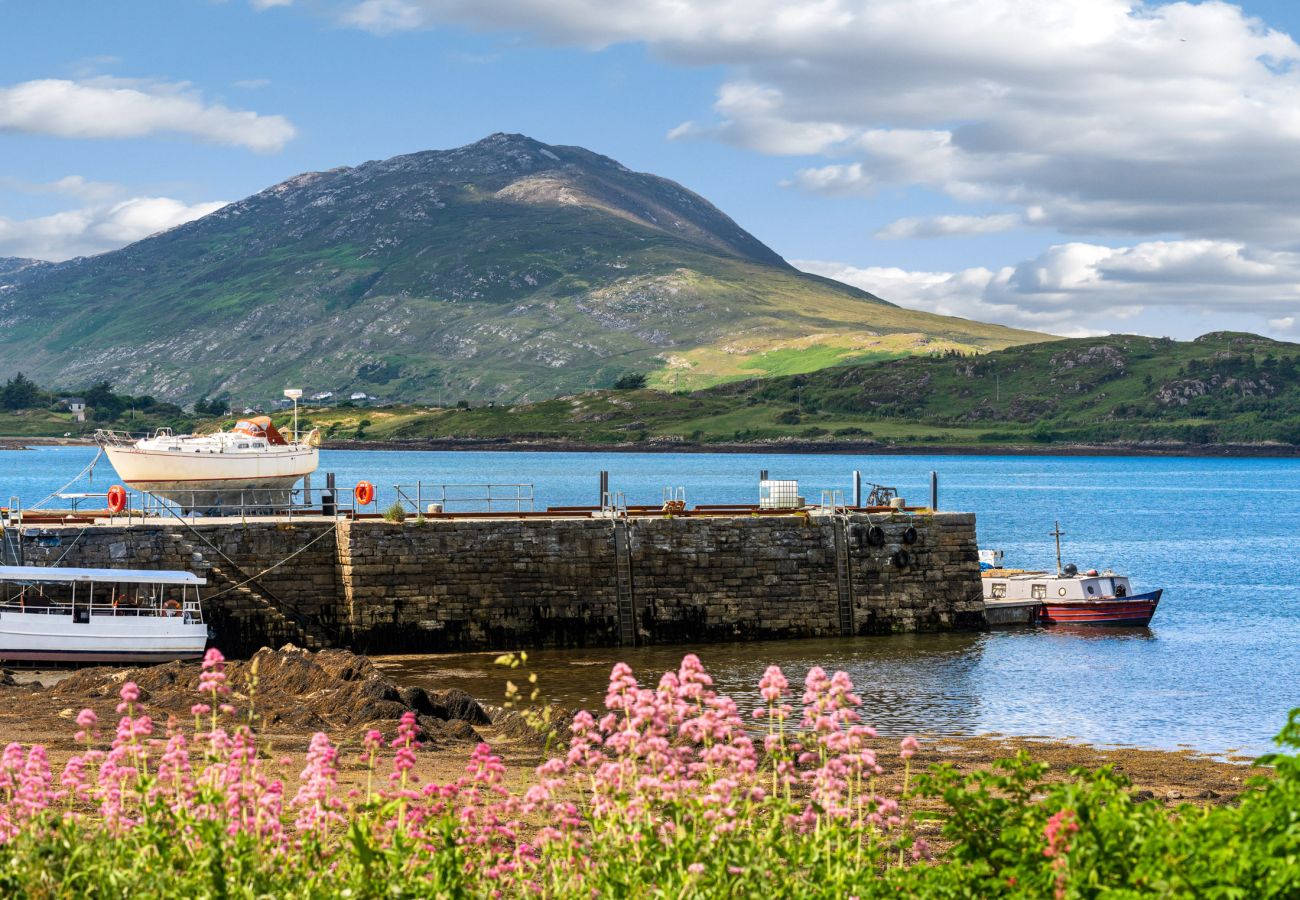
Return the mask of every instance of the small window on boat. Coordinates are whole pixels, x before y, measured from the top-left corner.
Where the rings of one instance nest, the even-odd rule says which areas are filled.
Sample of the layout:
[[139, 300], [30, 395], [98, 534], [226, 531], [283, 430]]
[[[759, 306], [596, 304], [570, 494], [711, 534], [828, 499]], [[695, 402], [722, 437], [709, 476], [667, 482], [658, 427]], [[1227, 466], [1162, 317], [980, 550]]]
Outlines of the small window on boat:
[[1059, 596], [1064, 597], [1067, 595], [1067, 589], [1064, 587], [1060, 587], [1058, 591]]
[[1006, 583], [994, 583], [991, 587], [991, 596], [996, 599], [1005, 598], [1006, 594]]
[[1096, 588], [1092, 583], [1087, 586], [1087, 593], [1091, 595], [1095, 594]]
[[1033, 584], [1031, 587], [1031, 599], [1046, 599], [1047, 589], [1046, 583], [1042, 584]]
[[250, 445], [247, 443], [237, 443], [237, 449], [249, 449]]

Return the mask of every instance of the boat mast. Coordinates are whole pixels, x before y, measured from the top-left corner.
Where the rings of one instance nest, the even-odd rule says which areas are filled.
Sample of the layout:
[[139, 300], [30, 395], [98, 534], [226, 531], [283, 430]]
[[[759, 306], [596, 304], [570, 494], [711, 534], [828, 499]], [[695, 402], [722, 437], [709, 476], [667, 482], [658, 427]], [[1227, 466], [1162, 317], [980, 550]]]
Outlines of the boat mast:
[[1059, 529], [1059, 520], [1054, 523], [1054, 531], [1050, 533], [1055, 538], [1056, 546], [1056, 560], [1057, 576], [1060, 577], [1062, 573], [1062, 568], [1061, 537], [1065, 534]]
[[293, 388], [283, 390], [284, 396], [293, 401], [293, 443], [298, 444], [298, 401], [301, 397], [303, 393], [301, 389]]

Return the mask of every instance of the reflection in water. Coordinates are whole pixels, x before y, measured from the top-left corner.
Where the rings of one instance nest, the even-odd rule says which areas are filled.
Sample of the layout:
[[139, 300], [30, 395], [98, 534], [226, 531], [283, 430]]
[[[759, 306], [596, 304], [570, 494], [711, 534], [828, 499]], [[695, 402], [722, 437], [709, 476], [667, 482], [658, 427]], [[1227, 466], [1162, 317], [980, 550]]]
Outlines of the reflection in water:
[[[721, 691], [729, 693], [746, 713], [761, 704], [756, 685], [767, 664], [779, 664], [794, 683], [800, 683], [812, 665], [849, 672], [863, 700], [864, 720], [890, 736], [911, 733], [955, 734], [998, 733], [1076, 739], [1104, 745], [1191, 746], [1212, 752], [1267, 750], [1265, 740], [1225, 740], [1224, 710], [1203, 709], [1200, 722], [1188, 722], [1179, 711], [1196, 693], [1123, 677], [1138, 656], [1161, 645], [1155, 629], [1075, 629], [1009, 630], [975, 634], [940, 634], [613, 649], [540, 650], [529, 653], [528, 671], [536, 673], [545, 696], [562, 708], [601, 707], [611, 665], [620, 659], [629, 663], [643, 685], [652, 685], [688, 651], [699, 655]], [[506, 678], [519, 676], [495, 664], [496, 653], [382, 656], [374, 661], [400, 681], [438, 688], [457, 687], [491, 703], [502, 697]]]
[[[947, 730], [973, 730], [979, 726], [980, 698], [975, 690], [977, 669], [988, 635], [962, 634], [760, 642], [739, 644], [681, 645], [618, 649], [539, 650], [529, 653], [528, 670], [537, 674], [544, 694], [559, 706], [595, 708], [602, 705], [610, 669], [617, 660], [627, 661], [643, 685], [653, 685], [664, 671], [677, 668], [684, 653], [698, 654], [720, 690], [731, 695], [746, 713], [761, 703], [756, 684], [767, 665], [779, 664], [793, 682], [800, 682], [812, 666], [849, 671], [863, 699], [865, 719], [883, 731], [898, 732], [934, 727], [940, 721]], [[510, 671], [494, 664], [496, 653], [426, 656], [385, 656], [374, 660], [401, 681], [441, 687], [458, 687], [489, 702], [501, 697]]]

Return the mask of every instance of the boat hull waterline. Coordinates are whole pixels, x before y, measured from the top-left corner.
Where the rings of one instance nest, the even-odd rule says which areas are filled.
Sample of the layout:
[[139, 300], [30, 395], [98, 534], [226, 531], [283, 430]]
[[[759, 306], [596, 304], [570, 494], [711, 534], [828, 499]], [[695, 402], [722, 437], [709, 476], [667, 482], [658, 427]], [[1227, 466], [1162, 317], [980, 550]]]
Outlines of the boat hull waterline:
[[1156, 611], [1163, 589], [1125, 597], [1061, 603], [1044, 602], [1039, 615], [1039, 622], [1051, 625], [1129, 627], [1141, 627], [1149, 625]]
[[6, 610], [0, 613], [0, 660], [47, 662], [156, 662], [180, 659], [194, 659], [203, 656], [208, 638], [207, 626], [189, 616], [168, 616], [147, 617], [94, 615], [90, 623], [75, 622], [72, 613], [20, 612]]

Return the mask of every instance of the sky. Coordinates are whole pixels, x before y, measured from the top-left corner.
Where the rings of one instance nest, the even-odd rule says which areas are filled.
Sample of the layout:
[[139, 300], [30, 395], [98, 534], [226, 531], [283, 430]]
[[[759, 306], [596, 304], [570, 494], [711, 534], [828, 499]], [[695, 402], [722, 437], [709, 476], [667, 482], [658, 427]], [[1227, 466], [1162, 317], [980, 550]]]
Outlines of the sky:
[[905, 306], [1065, 335], [1129, 332], [1187, 338], [1226, 328], [1300, 341], [1300, 3], [1138, 3], [1125, 0], [315, 0], [193, 0], [36, 3], [0, 0], [0, 255], [58, 260], [112, 250], [303, 172], [468, 143], [498, 131], [523, 133], [546, 143], [580, 145], [695, 189], [799, 268], [844, 280]]

